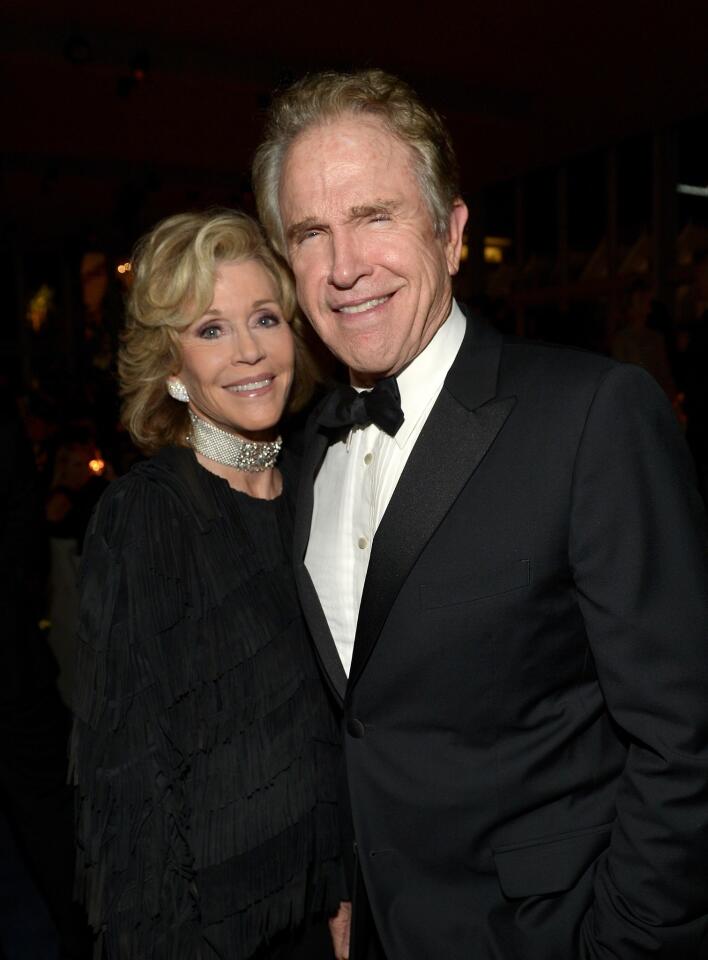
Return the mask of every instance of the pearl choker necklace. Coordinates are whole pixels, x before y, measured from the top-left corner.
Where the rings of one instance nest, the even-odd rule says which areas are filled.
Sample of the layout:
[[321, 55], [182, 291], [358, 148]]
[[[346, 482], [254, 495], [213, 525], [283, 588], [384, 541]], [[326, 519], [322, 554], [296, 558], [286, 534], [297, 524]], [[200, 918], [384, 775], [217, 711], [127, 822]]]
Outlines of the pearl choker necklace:
[[248, 441], [225, 431], [202, 419], [189, 410], [189, 414], [192, 426], [186, 440], [194, 450], [211, 460], [247, 472], [260, 472], [273, 468], [275, 464], [282, 445], [282, 437], [272, 441]]

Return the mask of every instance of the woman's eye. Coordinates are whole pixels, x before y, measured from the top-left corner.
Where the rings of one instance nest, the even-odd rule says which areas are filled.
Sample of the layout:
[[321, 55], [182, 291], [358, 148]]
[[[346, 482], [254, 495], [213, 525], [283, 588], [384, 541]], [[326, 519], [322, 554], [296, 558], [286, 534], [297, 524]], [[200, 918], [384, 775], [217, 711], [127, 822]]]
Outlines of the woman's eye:
[[216, 325], [207, 325], [199, 330], [199, 337], [203, 339], [215, 339], [219, 337], [221, 333], [220, 328]]
[[280, 317], [272, 313], [259, 315], [256, 322], [259, 327], [267, 327], [277, 326], [281, 322]]

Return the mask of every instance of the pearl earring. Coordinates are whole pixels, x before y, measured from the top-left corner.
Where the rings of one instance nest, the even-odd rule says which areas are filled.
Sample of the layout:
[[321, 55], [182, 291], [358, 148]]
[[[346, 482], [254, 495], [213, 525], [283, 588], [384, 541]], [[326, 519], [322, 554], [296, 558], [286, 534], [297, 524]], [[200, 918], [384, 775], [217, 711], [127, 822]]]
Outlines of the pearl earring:
[[189, 396], [185, 385], [177, 378], [167, 380], [167, 389], [170, 396], [176, 400], [187, 403], [189, 400]]

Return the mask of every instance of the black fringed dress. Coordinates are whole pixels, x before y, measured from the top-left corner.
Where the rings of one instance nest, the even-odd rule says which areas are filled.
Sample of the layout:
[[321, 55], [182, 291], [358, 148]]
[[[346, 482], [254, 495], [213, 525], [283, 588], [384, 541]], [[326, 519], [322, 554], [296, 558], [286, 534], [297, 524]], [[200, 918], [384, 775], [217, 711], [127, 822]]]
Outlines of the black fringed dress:
[[200, 466], [189, 448], [168, 448], [111, 485], [100, 503], [88, 531], [82, 564], [76, 715], [70, 753], [78, 807], [78, 884], [94, 929], [101, 932], [97, 954], [105, 960], [213, 960], [244, 960], [320, 912], [335, 909], [340, 896], [335, 795], [338, 733], [303, 624], [290, 567], [291, 505], [286, 494], [272, 501], [249, 498]]

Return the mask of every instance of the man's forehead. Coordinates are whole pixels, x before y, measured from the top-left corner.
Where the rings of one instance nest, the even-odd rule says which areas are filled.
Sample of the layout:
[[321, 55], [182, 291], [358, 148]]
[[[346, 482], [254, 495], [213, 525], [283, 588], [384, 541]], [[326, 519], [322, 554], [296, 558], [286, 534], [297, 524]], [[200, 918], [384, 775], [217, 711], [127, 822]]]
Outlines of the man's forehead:
[[412, 152], [376, 117], [348, 116], [306, 129], [295, 139], [286, 152], [282, 168], [280, 186], [281, 204], [299, 216], [309, 213], [304, 207], [327, 196], [333, 200], [336, 195], [337, 205], [341, 212], [350, 211], [355, 215], [357, 207], [380, 205], [400, 199], [399, 193], [411, 185], [417, 185]]
[[381, 118], [367, 114], [346, 114], [327, 119], [306, 128], [297, 135], [285, 151], [282, 169], [283, 176], [289, 176], [293, 167], [315, 168], [328, 163], [357, 162], [366, 166], [378, 162], [411, 165], [414, 158], [414, 152]]

